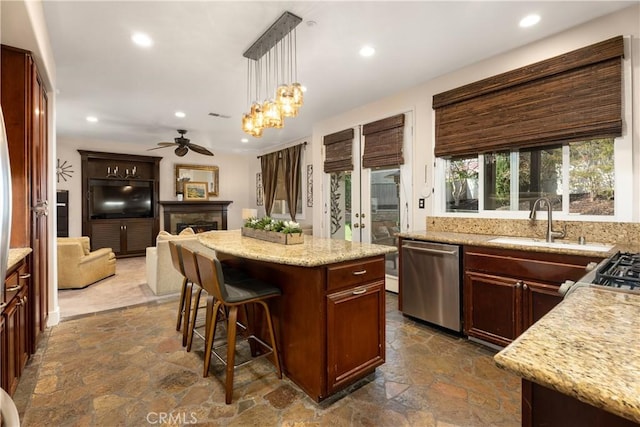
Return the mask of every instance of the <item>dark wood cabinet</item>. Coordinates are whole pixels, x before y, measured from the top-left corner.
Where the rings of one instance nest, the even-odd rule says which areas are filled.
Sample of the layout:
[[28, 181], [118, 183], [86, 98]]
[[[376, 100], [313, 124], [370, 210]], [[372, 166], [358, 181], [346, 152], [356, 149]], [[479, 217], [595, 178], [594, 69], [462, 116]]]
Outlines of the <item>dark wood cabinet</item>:
[[154, 218], [144, 219], [100, 220], [95, 220], [90, 222], [92, 250], [104, 247], [111, 247], [117, 256], [125, 256], [138, 255], [146, 250], [147, 247], [154, 246], [154, 240], [157, 233], [154, 235]]
[[[136, 155], [79, 150], [81, 157], [82, 181], [82, 193], [84, 197], [82, 208], [82, 234], [90, 237], [92, 250], [106, 247], [110, 247], [118, 257], [139, 256], [144, 254], [147, 247], [154, 246], [156, 237], [159, 231], [159, 164], [161, 157], [144, 156]], [[92, 215], [92, 192], [95, 184], [107, 185], [110, 183], [125, 186], [138, 186], [151, 189], [151, 211], [148, 217], [141, 218], [133, 217], [109, 218]]]
[[333, 293], [327, 296], [327, 345], [328, 369], [328, 392], [332, 393], [362, 377], [363, 372], [370, 371], [384, 362], [385, 356], [384, 327], [384, 313], [385, 305], [384, 282], [377, 282], [358, 286], [351, 289]]
[[592, 427], [626, 427], [639, 426], [634, 422], [580, 401], [575, 398], [526, 380], [522, 380], [522, 427], [564, 427], [569, 426]]
[[565, 280], [576, 280], [586, 274], [586, 266], [591, 262], [599, 262], [600, 258], [571, 255], [511, 250], [470, 246], [464, 248], [464, 264], [465, 268], [463, 297], [464, 305], [464, 332], [469, 336], [500, 346], [506, 346], [559, 303], [563, 297], [556, 291]]
[[2, 330], [2, 351], [0, 355], [2, 371], [2, 386], [11, 396], [15, 392], [21, 375], [31, 353], [32, 341], [32, 317], [30, 299], [30, 280], [31, 276], [28, 271], [28, 264], [24, 260], [8, 275], [5, 281], [5, 300], [7, 304], [2, 313], [2, 319], [4, 326]]
[[[321, 401], [369, 374], [385, 362], [385, 281], [384, 255], [331, 264], [307, 267], [254, 260], [225, 254], [223, 249], [216, 249], [216, 256], [239, 268], [245, 269], [253, 276], [269, 282], [281, 289], [282, 295], [269, 301], [276, 331], [284, 374], [316, 401]], [[260, 333], [266, 337], [266, 330]]]
[[1, 52], [1, 87], [0, 96], [6, 128], [12, 179], [12, 202], [11, 247], [30, 247], [33, 251], [29, 266], [32, 284], [29, 303], [31, 307], [28, 313], [33, 317], [28, 324], [32, 330], [29, 334], [32, 340], [29, 344], [30, 349], [34, 349], [42, 331], [46, 328], [49, 309], [49, 239], [48, 216], [50, 212], [48, 196], [48, 156], [49, 152], [48, 101], [46, 88], [31, 53], [18, 48], [2, 45]]

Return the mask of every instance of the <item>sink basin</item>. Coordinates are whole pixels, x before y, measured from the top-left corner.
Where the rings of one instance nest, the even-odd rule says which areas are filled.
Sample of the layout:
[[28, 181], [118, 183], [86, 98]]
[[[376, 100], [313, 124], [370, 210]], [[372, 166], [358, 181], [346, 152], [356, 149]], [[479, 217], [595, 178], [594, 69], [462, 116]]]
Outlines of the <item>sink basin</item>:
[[561, 241], [557, 240], [553, 242], [547, 242], [542, 239], [519, 237], [500, 237], [489, 240], [490, 242], [497, 243], [511, 244], [515, 245], [543, 247], [576, 250], [602, 252], [608, 252], [614, 245], [610, 244], [598, 243], [580, 244], [576, 242]]

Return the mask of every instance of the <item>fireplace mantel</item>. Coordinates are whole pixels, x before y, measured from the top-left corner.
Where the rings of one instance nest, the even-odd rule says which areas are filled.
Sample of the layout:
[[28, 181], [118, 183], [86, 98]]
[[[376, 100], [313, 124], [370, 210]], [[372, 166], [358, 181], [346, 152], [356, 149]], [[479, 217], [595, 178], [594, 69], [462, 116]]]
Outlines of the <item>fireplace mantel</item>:
[[232, 201], [160, 201], [159, 204], [163, 207], [164, 215], [164, 227], [165, 231], [174, 233], [177, 231], [172, 228], [172, 216], [188, 214], [194, 214], [198, 215], [207, 214], [211, 214], [219, 219], [219, 229], [223, 230], [227, 230], [227, 210]]

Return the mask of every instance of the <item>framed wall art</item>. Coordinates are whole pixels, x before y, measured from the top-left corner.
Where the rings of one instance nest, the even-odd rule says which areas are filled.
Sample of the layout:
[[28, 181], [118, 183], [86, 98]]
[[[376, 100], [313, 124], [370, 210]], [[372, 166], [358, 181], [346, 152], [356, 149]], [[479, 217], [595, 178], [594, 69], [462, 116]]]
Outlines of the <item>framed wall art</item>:
[[307, 165], [307, 174], [306, 178], [307, 178], [306, 184], [307, 194], [307, 207], [313, 207], [313, 165], [309, 164], [311, 165]]
[[190, 201], [199, 200], [203, 201], [208, 200], [208, 186], [209, 186], [207, 182], [194, 182], [188, 181], [184, 183], [184, 200]]
[[256, 205], [259, 206], [263, 206], [264, 204], [264, 190], [262, 182], [262, 173], [258, 172], [260, 173], [256, 173]]

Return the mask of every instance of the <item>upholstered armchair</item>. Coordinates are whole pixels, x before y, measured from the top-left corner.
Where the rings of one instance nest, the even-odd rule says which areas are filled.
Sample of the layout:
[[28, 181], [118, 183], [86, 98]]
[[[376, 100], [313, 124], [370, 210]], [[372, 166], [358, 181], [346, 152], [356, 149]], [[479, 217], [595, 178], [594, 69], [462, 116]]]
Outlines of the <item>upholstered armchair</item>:
[[69, 238], [57, 238], [58, 289], [75, 289], [84, 288], [91, 284], [110, 276], [114, 275], [116, 271], [116, 258], [111, 248], [103, 248], [90, 252], [90, 237], [73, 237]]

